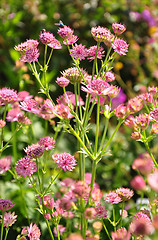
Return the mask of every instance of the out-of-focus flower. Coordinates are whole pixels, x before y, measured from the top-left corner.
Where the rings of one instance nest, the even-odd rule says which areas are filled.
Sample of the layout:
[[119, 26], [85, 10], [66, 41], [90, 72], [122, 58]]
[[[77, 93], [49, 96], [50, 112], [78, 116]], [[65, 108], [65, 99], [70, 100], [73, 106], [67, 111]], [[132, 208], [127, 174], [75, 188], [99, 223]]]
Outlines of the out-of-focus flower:
[[38, 142], [39, 145], [43, 147], [44, 147], [44, 149], [48, 151], [49, 150], [53, 150], [55, 147], [55, 140], [52, 138], [48, 136], [41, 138], [40, 139]]
[[153, 123], [151, 129], [151, 134], [158, 134], [158, 123]]
[[78, 60], [79, 58], [80, 61], [85, 59], [87, 56], [87, 48], [86, 50], [85, 45], [79, 44], [80, 45], [76, 44], [71, 48], [73, 49], [70, 49], [70, 55], [76, 60]]
[[42, 156], [44, 151], [44, 146], [42, 145], [37, 144], [33, 144], [29, 146], [25, 149], [24, 150], [26, 153], [28, 158], [32, 159], [33, 158], [38, 158]]
[[27, 226], [28, 235], [29, 239], [32, 240], [40, 240], [40, 236], [41, 234], [40, 230], [35, 223], [33, 226], [32, 222], [28, 228]]
[[81, 180], [77, 182], [76, 183], [73, 190], [71, 191], [75, 194], [76, 198], [86, 198], [88, 195], [90, 190], [88, 185], [85, 181], [81, 181]]
[[102, 222], [98, 221], [97, 221], [93, 223], [93, 228], [96, 233], [99, 233], [102, 229], [103, 225]]
[[131, 137], [132, 139], [137, 141], [141, 139], [142, 136], [141, 133], [140, 133], [136, 131], [132, 133], [131, 132]]
[[137, 97], [134, 98], [129, 100], [127, 106], [128, 111], [131, 113], [133, 113], [141, 110], [143, 107], [142, 99], [141, 99]]
[[22, 43], [17, 46], [15, 46], [15, 50], [19, 52], [21, 55], [20, 60], [23, 62], [29, 62], [29, 63], [33, 62], [38, 61], [38, 58], [40, 54], [38, 49], [37, 48], [37, 47], [39, 43], [37, 40], [34, 40], [30, 39], [26, 41], [27, 42]]
[[152, 189], [158, 193], [158, 170], [155, 170], [154, 173], [148, 175], [147, 177], [147, 181], [149, 185]]
[[130, 237], [131, 235], [129, 231], [128, 233], [125, 227], [123, 227], [119, 229], [115, 232], [113, 232], [111, 233], [112, 237], [113, 240], [130, 240]]
[[0, 90], [0, 105], [3, 105], [16, 102], [18, 97], [17, 92], [13, 89], [7, 88], [3, 88], [1, 89]]
[[51, 197], [50, 193], [48, 196], [44, 196], [43, 203], [48, 209], [53, 210], [54, 206], [54, 199], [55, 198]]
[[80, 234], [76, 233], [72, 233], [64, 240], [83, 240], [82, 236]]
[[127, 108], [124, 104], [120, 104], [120, 105], [116, 107], [114, 114], [119, 118], [124, 118], [126, 116], [127, 112]]
[[126, 55], [126, 52], [128, 52], [128, 44], [123, 39], [119, 39], [119, 38], [113, 41], [115, 42], [112, 43], [112, 47], [114, 50], [116, 52], [120, 55]]
[[136, 115], [135, 122], [136, 126], [134, 127], [140, 129], [141, 128], [142, 129], [146, 129], [148, 127], [150, 119], [149, 121], [149, 115], [145, 113], [141, 114], [140, 113], [137, 117]]
[[21, 176], [22, 177], [31, 176], [33, 173], [37, 171], [37, 168], [36, 163], [31, 160], [27, 157], [24, 157], [17, 161], [16, 166], [16, 170], [17, 174]]
[[[87, 51], [88, 56], [87, 54], [88, 58], [86, 59], [89, 59], [91, 61], [95, 59], [96, 52], [97, 48], [97, 46], [91, 46]], [[104, 56], [105, 51], [104, 51], [103, 47], [99, 47], [98, 49], [97, 56], [98, 59], [102, 59], [105, 55]]]
[[112, 110], [116, 109], [119, 105], [124, 103], [126, 99], [127, 98], [125, 93], [124, 93], [122, 89], [119, 88], [119, 92], [116, 97], [113, 98], [111, 104], [111, 110]]
[[104, 201], [109, 203], [112, 204], [116, 204], [122, 201], [121, 199], [117, 193], [113, 191], [109, 192], [111, 193], [106, 194], [105, 199], [104, 197]]
[[10, 169], [11, 161], [11, 156], [6, 156], [8, 157], [1, 158], [0, 161], [0, 174], [1, 174], [5, 172], [9, 169]]
[[121, 199], [122, 201], [126, 201], [130, 199], [134, 194], [133, 190], [131, 190], [128, 188], [119, 188], [115, 190], [117, 191], [116, 192]]
[[94, 219], [97, 213], [95, 209], [96, 208], [91, 207], [89, 209], [88, 207], [85, 211], [85, 218], [88, 219]]
[[104, 73], [102, 77], [105, 78], [106, 83], [107, 82], [111, 82], [115, 80], [115, 76], [113, 72], [109, 71], [105, 72], [107, 73]]
[[[66, 227], [65, 227], [62, 225], [58, 225], [59, 234], [62, 235], [65, 231], [66, 233]], [[57, 238], [57, 230], [55, 226], [54, 228], [54, 233]]]
[[0, 119], [0, 128], [3, 128], [6, 124], [6, 122], [4, 120]]
[[6, 211], [10, 210], [14, 205], [10, 200], [4, 199], [0, 199], [0, 210], [5, 212]]
[[65, 171], [71, 171], [75, 168], [76, 164], [76, 160], [75, 160], [74, 156], [70, 155], [72, 154], [66, 153], [62, 153], [64, 154], [56, 154], [52, 155], [53, 160], [56, 162], [58, 167], [63, 169]]
[[57, 98], [57, 103], [60, 104], [69, 105], [69, 104], [74, 106], [78, 105], [76, 106], [80, 106], [84, 105], [84, 102], [82, 98], [77, 95], [77, 99], [75, 95], [75, 94], [69, 91], [66, 91], [63, 95], [59, 96], [58, 100]]
[[[7, 228], [12, 226], [16, 221], [17, 215], [15, 215], [15, 212], [11, 213], [12, 212], [5, 212], [4, 215], [4, 227], [6, 227]], [[2, 215], [0, 215], [1, 219], [2, 217]], [[0, 220], [1, 223], [3, 221], [1, 220]]]
[[127, 28], [123, 25], [118, 23], [113, 23], [112, 26], [113, 30], [116, 35], [119, 35], [123, 33], [126, 29]]
[[131, 187], [137, 190], [143, 190], [144, 189], [146, 185], [144, 180], [142, 176], [136, 175], [138, 176], [136, 176], [130, 181], [130, 185], [133, 186]]
[[70, 119], [74, 117], [70, 112], [70, 110], [69, 106], [67, 106], [63, 104], [56, 104], [53, 109], [53, 114], [56, 116], [57, 115], [62, 118], [65, 119]]
[[68, 86], [69, 82], [70, 82], [67, 78], [63, 77], [57, 77], [56, 83], [61, 87], [65, 87]]
[[137, 157], [134, 161], [132, 165], [132, 167], [135, 171], [136, 170], [140, 171], [141, 174], [146, 175], [150, 174], [152, 172], [154, 164], [152, 159], [148, 153], [143, 153], [145, 154], [141, 154], [138, 158]]

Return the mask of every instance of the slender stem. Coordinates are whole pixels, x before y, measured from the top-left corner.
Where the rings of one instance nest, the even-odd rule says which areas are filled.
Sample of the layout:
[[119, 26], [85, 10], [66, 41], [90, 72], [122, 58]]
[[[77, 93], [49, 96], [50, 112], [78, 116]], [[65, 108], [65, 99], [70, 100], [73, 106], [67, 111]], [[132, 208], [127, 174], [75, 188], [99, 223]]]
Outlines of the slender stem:
[[11, 128], [13, 137], [12, 140], [12, 148], [13, 150], [14, 162], [18, 161], [17, 160], [17, 149], [16, 138], [16, 134], [13, 135], [13, 133], [14, 133], [16, 128], [15, 127], [15, 122], [11, 122]]
[[96, 171], [97, 161], [95, 160], [93, 160], [92, 169], [92, 175], [91, 179], [90, 190], [88, 200], [88, 206], [90, 203], [91, 199], [91, 195], [93, 188], [95, 180]]
[[40, 190], [41, 194], [42, 192], [42, 187], [40, 178], [40, 174], [39, 163], [38, 159], [36, 158], [37, 172], [37, 176]]
[[156, 168], [158, 168], [158, 164], [155, 159], [149, 147], [149, 146], [148, 142], [144, 142], [144, 144], [146, 148], [154, 163]]
[[100, 42], [97, 42], [97, 50], [96, 48], [95, 58], [93, 63], [92, 74], [92, 80], [95, 74], [95, 71], [97, 63], [97, 56], [100, 44]]
[[58, 240], [60, 240], [60, 235], [58, 227], [58, 225], [56, 225], [57, 234]]
[[97, 109], [96, 124], [96, 130], [95, 141], [94, 154], [96, 157], [98, 147], [98, 143], [99, 131], [99, 123], [100, 109], [99, 96], [97, 98]]
[[102, 65], [99, 72], [97, 76], [97, 78], [101, 75], [101, 71], [103, 75], [103, 71], [106, 65], [105, 65], [110, 54], [112, 48], [111, 46], [108, 50], [106, 57], [103, 64]]
[[62, 169], [61, 169], [56, 176], [52, 179], [50, 183], [42, 195], [44, 196], [48, 191], [49, 190], [51, 186], [55, 181], [62, 171]]
[[54, 240], [54, 237], [51, 229], [49, 223], [48, 219], [45, 219], [48, 229], [50, 235], [52, 240]]
[[111, 238], [107, 228], [104, 223], [103, 218], [102, 220], [103, 226], [107, 235], [110, 240], [111, 240]]
[[[1, 134], [0, 143], [1, 150], [3, 147], [3, 131], [4, 131], [2, 126], [1, 130]], [[7, 109], [8, 105], [5, 105], [3, 116], [3, 121], [5, 121], [6, 117]]]
[[106, 118], [105, 126], [102, 138], [100, 146], [99, 151], [100, 152], [102, 148], [105, 141], [105, 139], [107, 131], [109, 120], [110, 119]]
[[1, 232], [1, 239], [0, 240], [4, 239], [3, 238], [3, 234], [4, 224], [4, 212], [2, 210], [2, 219]]
[[115, 212], [114, 203], [113, 205], [113, 221], [114, 225], [113, 223], [114, 229], [115, 232], [116, 230], [116, 225]]
[[5, 236], [4, 240], [8, 239], [7, 238], [8, 233], [9, 231], [9, 227], [7, 227], [6, 230]]
[[46, 75], [47, 67], [46, 63], [47, 49], [47, 45], [45, 45], [44, 59], [44, 73], [43, 71], [44, 75], [44, 82], [45, 88], [47, 86]]
[[52, 56], [53, 50], [52, 48], [51, 51], [46, 65], [48, 66], [49, 63]]

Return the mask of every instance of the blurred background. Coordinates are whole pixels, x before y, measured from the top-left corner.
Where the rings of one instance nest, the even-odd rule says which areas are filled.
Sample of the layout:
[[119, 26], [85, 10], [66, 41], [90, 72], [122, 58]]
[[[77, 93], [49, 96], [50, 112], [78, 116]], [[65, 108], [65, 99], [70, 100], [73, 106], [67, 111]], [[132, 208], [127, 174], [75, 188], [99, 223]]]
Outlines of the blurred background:
[[[118, 56], [114, 65], [114, 72], [116, 76], [116, 81], [122, 88], [127, 97], [130, 98], [146, 91], [147, 86], [157, 85], [158, 79], [158, 0], [92, 0], [88, 1], [78, 0], [51, 0], [47, 1], [43, 0], [1, 0], [0, 7], [0, 88], [6, 86], [20, 91], [25, 90], [30, 92], [33, 96], [37, 95], [37, 84], [29, 69], [27, 64], [23, 65], [18, 62], [19, 54], [14, 50], [14, 46], [19, 44], [27, 39], [39, 39], [40, 30], [45, 29], [53, 33], [58, 40], [61, 40], [57, 33], [58, 26], [56, 24], [61, 20], [66, 25], [74, 29], [74, 34], [78, 36], [78, 44], [83, 43], [87, 48], [97, 43], [92, 37], [90, 31], [92, 26], [101, 26], [106, 27], [112, 30], [112, 23], [116, 22], [124, 24], [127, 29], [122, 37], [129, 43], [129, 53], [125, 56]], [[98, 166], [96, 180], [104, 191], [120, 187], [120, 182], [124, 187], [129, 185], [129, 181], [134, 174], [131, 170], [131, 164], [136, 157], [145, 151], [142, 144], [131, 140], [130, 135], [130, 130], [124, 127], [119, 131], [114, 140], [111, 149], [112, 156], [103, 160]], [[72, 66], [72, 61], [64, 44], [62, 49], [54, 51], [47, 75], [48, 76], [54, 100], [61, 94], [60, 89], [55, 82], [56, 78], [61, 75], [60, 72]], [[5, 176], [0, 186], [1, 188], [3, 183], [2, 195], [9, 199], [14, 199], [16, 203], [19, 202], [19, 208], [16, 213], [19, 212], [25, 217], [26, 213], [21, 203], [22, 199], [16, 184], [8, 182], [12, 177]], [[58, 147], [59, 151], [69, 151], [74, 152], [74, 138], [66, 133], [64, 138], [60, 140]], [[23, 194], [26, 193], [25, 201], [30, 208], [29, 217], [34, 218], [35, 216], [30, 199], [34, 199], [33, 195], [29, 189], [24, 186], [26, 182], [22, 182], [23, 186]], [[24, 154], [23, 149], [30, 142], [23, 137], [17, 136], [21, 142], [18, 146], [19, 159]], [[45, 133], [39, 120], [35, 119], [38, 123], [34, 126], [37, 139]], [[80, 65], [90, 73], [92, 64], [87, 61], [83, 61]], [[87, 159], [86, 164], [87, 171], [91, 171], [91, 163]], [[42, 57], [43, 47], [40, 43], [40, 60], [42, 63]], [[77, 170], [70, 176], [76, 179], [78, 179]], [[109, 136], [114, 129], [113, 124], [110, 125]], [[153, 151], [157, 154], [158, 149], [153, 147]], [[21, 217], [21, 225], [24, 225], [24, 219]], [[96, 133], [92, 131], [92, 135]]]

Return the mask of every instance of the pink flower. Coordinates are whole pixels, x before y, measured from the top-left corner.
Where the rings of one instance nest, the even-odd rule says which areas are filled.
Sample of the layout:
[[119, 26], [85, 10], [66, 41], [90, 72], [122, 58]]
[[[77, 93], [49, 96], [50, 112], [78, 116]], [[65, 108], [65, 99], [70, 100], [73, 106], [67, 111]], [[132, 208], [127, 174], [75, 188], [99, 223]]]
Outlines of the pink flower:
[[128, 111], [131, 113], [133, 113], [141, 110], [143, 107], [142, 99], [141, 99], [137, 97], [134, 98], [129, 100], [127, 106]]
[[0, 199], [0, 210], [5, 212], [6, 211], [10, 210], [14, 205], [10, 200], [4, 199]]
[[56, 162], [58, 167], [63, 169], [65, 171], [71, 171], [75, 168], [76, 164], [76, 160], [75, 160], [74, 156], [73, 156], [68, 153], [65, 153], [61, 154], [56, 154], [52, 155], [53, 160]]
[[32, 222], [28, 228], [27, 226], [28, 235], [29, 239], [32, 240], [40, 240], [40, 236], [41, 234], [40, 230], [35, 223], [33, 226]]
[[154, 228], [153, 227], [150, 219], [146, 214], [142, 212], [138, 212], [134, 218], [134, 219], [131, 223], [129, 227], [129, 231], [133, 234], [137, 236], [141, 236], [148, 235], [152, 234]]
[[50, 193], [48, 196], [44, 196], [44, 202], [43, 202], [46, 207], [51, 210], [53, 210], [54, 206], [54, 199], [55, 198], [51, 197]]
[[76, 233], [72, 233], [65, 239], [68, 240], [83, 240], [82, 236], [80, 234]]
[[121, 104], [117, 107], [116, 108], [114, 114], [119, 118], [124, 118], [126, 116], [127, 112], [127, 107], [123, 104]]
[[0, 128], [3, 128], [6, 124], [6, 122], [4, 120], [0, 119]]
[[136, 170], [140, 171], [141, 174], [146, 175], [147, 175], [152, 172], [154, 165], [153, 161], [152, 160], [152, 159], [148, 153], [143, 153], [145, 154], [141, 154], [138, 158], [137, 157], [134, 161], [132, 165], [132, 167], [135, 171]]
[[[65, 231], [66, 233], [66, 227], [65, 227], [62, 225], [58, 225], [59, 234], [62, 235]], [[57, 238], [57, 230], [55, 226], [54, 228], [54, 233]]]
[[143, 190], [145, 188], [145, 184], [146, 185], [144, 180], [143, 177], [142, 177], [138, 175], [134, 177], [130, 182], [130, 184], [132, 187], [133, 188], [137, 190]]
[[130, 237], [131, 235], [129, 231], [128, 233], [125, 227], [123, 227], [119, 229], [115, 232], [113, 232], [111, 233], [112, 237], [113, 240], [130, 240]]
[[63, 77], [58, 77], [56, 81], [56, 82], [60, 87], [64, 87], [68, 86], [69, 82], [70, 82], [67, 78]]
[[55, 38], [52, 33], [46, 32], [44, 29], [42, 33], [42, 30], [39, 36], [40, 39], [43, 44], [47, 45], [52, 48], [54, 49], [58, 49], [62, 48], [60, 42], [56, 39]]
[[9, 110], [6, 117], [6, 120], [10, 122], [18, 121], [18, 117], [20, 113], [22, 113], [20, 109], [21, 108], [14, 108], [10, 110]]
[[27, 42], [22, 43], [15, 47], [15, 50], [19, 52], [21, 55], [20, 60], [23, 62], [29, 62], [29, 63], [33, 62], [38, 61], [38, 58], [40, 54], [37, 48], [37, 47], [39, 43], [37, 40], [34, 40], [30, 39], [26, 41]]
[[112, 43], [112, 47], [114, 50], [116, 52], [120, 55], [126, 55], [126, 52], [128, 52], [128, 45], [123, 39], [119, 39], [119, 38], [113, 41], [115, 42]]
[[69, 119], [73, 118], [73, 116], [70, 112], [70, 108], [67, 106], [63, 104], [57, 104], [56, 106], [55, 104], [53, 111], [54, 115], [58, 115], [60, 117], [65, 119]]
[[116, 23], [113, 23], [112, 26], [113, 30], [116, 35], [119, 35], [123, 33], [126, 29], [126, 27], [124, 25]]
[[103, 77], [104, 77], [106, 82], [111, 82], [115, 80], [115, 76], [113, 72], [109, 71], [107, 71], [104, 75], [103, 73]]
[[8, 88], [3, 88], [1, 89], [0, 90], [0, 105], [3, 105], [16, 102], [18, 97], [16, 91], [12, 89]]
[[30, 176], [35, 172], [37, 171], [37, 167], [35, 163], [36, 162], [34, 162], [27, 157], [24, 157], [17, 161], [16, 166], [16, 170], [17, 174], [21, 176], [22, 177]]
[[116, 204], [122, 201], [120, 197], [119, 198], [118, 194], [113, 191], [111, 191], [108, 195], [107, 193], [104, 199], [104, 201], [109, 203], [112, 204]]
[[20, 106], [22, 110], [29, 112], [31, 112], [37, 114], [39, 113], [39, 106], [38, 102], [33, 99], [29, 99], [27, 100], [26, 100], [22, 102], [20, 102]]
[[[73, 67], [71, 68], [66, 69], [63, 73], [62, 71], [62, 75], [69, 80], [71, 84], [73, 84], [77, 82], [82, 82], [83, 80], [81, 74], [82, 72], [83, 77], [85, 78], [87, 76], [87, 72], [85, 71], [81, 68], [80, 71], [79, 71], [77, 67]], [[81, 73], [79, 72], [81, 71]]]
[[156, 108], [150, 112], [150, 117], [152, 121], [156, 121], [157, 123], [158, 119], [158, 108]]
[[154, 191], [158, 193], [158, 170], [155, 170], [154, 173], [148, 175], [147, 177], [147, 181], [149, 185]]
[[96, 95], [100, 96], [104, 96], [104, 91], [106, 91], [106, 90], [109, 86], [110, 85], [106, 82], [102, 80], [98, 79], [96, 80], [94, 80], [91, 82], [85, 87], [82, 86], [81, 89], [85, 92], [92, 94], [92, 96], [96, 96]]
[[75, 106], [76, 106], [77, 103], [77, 106], [81, 106], [84, 105], [84, 102], [82, 98], [77, 95], [77, 102], [76, 104], [76, 99], [75, 94], [69, 91], [66, 91], [63, 95], [59, 96], [58, 100], [57, 98], [57, 102], [58, 104], [62, 104], [66, 105], [71, 104]]
[[0, 174], [1, 174], [5, 172], [9, 169], [10, 169], [11, 161], [11, 156], [6, 156], [8, 157], [1, 158], [0, 161]]
[[70, 55], [76, 60], [78, 60], [79, 58], [80, 61], [85, 59], [87, 56], [87, 48], [86, 50], [85, 45], [79, 44], [80, 45], [76, 44], [75, 44], [70, 51]]
[[153, 123], [151, 129], [151, 134], [158, 134], [158, 123]]
[[55, 146], [55, 140], [52, 140], [54, 139], [48, 136], [44, 137], [39, 139], [41, 140], [37, 143], [41, 146], [45, 148], [44, 149], [48, 151], [49, 150], [53, 150]]
[[96, 208], [91, 207], [89, 209], [88, 207], [85, 211], [85, 218], [88, 219], [94, 219], [97, 213], [95, 209]]
[[32, 158], [38, 158], [42, 156], [44, 151], [44, 149], [43, 145], [35, 144], [33, 144], [29, 146], [25, 149], [24, 148], [25, 153], [26, 151], [27, 157]]
[[[96, 49], [97, 51], [97, 46], [92, 46], [87, 50], [87, 54], [88, 58], [86, 59], [89, 59], [91, 61], [95, 59]], [[97, 58], [100, 59], [102, 59], [105, 55], [104, 56], [105, 51], [104, 51], [103, 47], [99, 47], [97, 54]]]
[[63, 43], [66, 45], [69, 44], [73, 44], [78, 40], [77, 36], [73, 35], [74, 30], [72, 30], [69, 26], [68, 28], [65, 24], [64, 27], [58, 29], [58, 34], [64, 39]]
[[97, 26], [99, 27], [92, 27], [91, 29], [91, 33], [94, 39], [98, 42], [106, 42], [106, 44], [108, 43], [110, 44], [113, 39], [113, 35], [111, 33], [109, 29], [103, 27]]
[[141, 114], [140, 113], [137, 117], [136, 115], [135, 122], [136, 126], [135, 127], [139, 129], [141, 128], [142, 129], [146, 129], [148, 127], [150, 120], [149, 119], [149, 115], [145, 113]]
[[[6, 227], [7, 228], [12, 226], [16, 221], [17, 215], [15, 215], [15, 212], [11, 213], [12, 212], [5, 212], [4, 215], [4, 227]], [[2, 215], [0, 215], [1, 219], [2, 217]], [[1, 220], [0, 220], [1, 223], [3, 221]]]
[[117, 191], [116, 192], [121, 199], [122, 201], [126, 201], [130, 199], [134, 194], [133, 190], [131, 190], [128, 188], [119, 188], [115, 190]]
[[22, 101], [27, 100], [32, 98], [32, 95], [28, 94], [30, 93], [26, 91], [22, 91], [18, 92], [18, 101]]
[[102, 206], [101, 204], [97, 206], [96, 209], [97, 214], [95, 215], [99, 218], [106, 218], [107, 216], [107, 211], [104, 206]]
[[75, 195], [77, 198], [86, 198], [88, 196], [90, 189], [88, 185], [85, 181], [81, 181], [81, 180], [77, 182], [76, 183], [73, 190], [72, 191]]

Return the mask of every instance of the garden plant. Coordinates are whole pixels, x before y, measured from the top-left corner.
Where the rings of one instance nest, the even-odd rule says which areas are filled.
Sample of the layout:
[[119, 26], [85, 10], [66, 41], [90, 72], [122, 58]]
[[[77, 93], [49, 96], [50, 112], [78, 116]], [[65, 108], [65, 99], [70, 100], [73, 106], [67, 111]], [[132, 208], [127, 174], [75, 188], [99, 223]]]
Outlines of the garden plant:
[[[91, 35], [97, 44], [88, 48], [80, 42], [79, 36], [75, 35], [74, 30], [60, 22], [57, 26], [58, 39], [51, 33], [44, 29], [39, 33], [39, 40], [28, 39], [14, 48], [21, 55], [17, 65], [22, 69], [27, 66], [32, 73], [32, 77], [37, 84], [37, 95], [33, 96], [27, 91], [18, 91], [6, 87], [0, 88], [0, 101], [2, 117], [0, 121], [1, 134], [0, 139], [0, 175], [5, 178], [8, 174], [11, 186], [16, 186], [20, 193], [22, 213], [26, 220], [18, 225], [19, 216], [16, 210], [17, 202], [7, 198], [0, 198], [1, 224], [1, 239], [8, 239], [13, 227], [17, 234], [14, 239], [20, 240], [57, 239], [78, 240], [87, 239], [112, 239], [116, 240], [143, 239], [157, 239], [158, 231], [158, 217], [157, 213], [158, 201], [157, 197], [158, 189], [158, 163], [151, 149], [158, 132], [158, 109], [157, 104], [158, 90], [157, 86], [150, 86], [142, 93], [132, 98], [128, 99], [115, 79], [114, 67], [120, 55], [127, 55], [130, 45], [121, 37], [126, 30], [125, 25], [114, 22], [110, 29], [98, 26], [91, 28]], [[122, 182], [118, 183], [119, 187], [111, 189], [102, 189], [97, 182], [97, 172], [102, 163], [108, 166], [113, 154], [113, 143], [120, 129], [130, 136], [133, 142], [139, 142], [145, 151], [134, 160], [132, 167], [135, 176], [131, 180], [130, 187], [124, 186]], [[68, 53], [72, 60], [72, 66], [59, 74], [55, 82], [64, 92], [55, 100], [53, 96], [48, 71], [55, 50], [59, 52], [63, 45], [67, 47]], [[65, 134], [70, 139], [73, 151], [60, 151], [60, 142], [64, 143], [63, 138]], [[26, 136], [29, 143], [24, 149], [23, 154], [19, 159], [18, 147]], [[39, 138], [37, 138], [40, 125], [35, 129], [35, 124], [38, 120], [42, 123], [44, 130]], [[91, 72], [87, 71], [84, 67], [84, 61], [89, 61]], [[43, 61], [40, 54], [44, 48]], [[13, 154], [7, 154], [11, 148]], [[75, 171], [75, 177], [71, 174]], [[32, 210], [35, 216], [31, 215]]]

